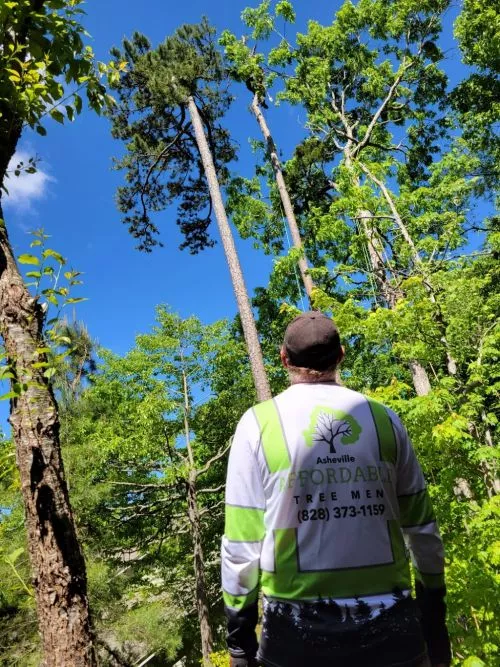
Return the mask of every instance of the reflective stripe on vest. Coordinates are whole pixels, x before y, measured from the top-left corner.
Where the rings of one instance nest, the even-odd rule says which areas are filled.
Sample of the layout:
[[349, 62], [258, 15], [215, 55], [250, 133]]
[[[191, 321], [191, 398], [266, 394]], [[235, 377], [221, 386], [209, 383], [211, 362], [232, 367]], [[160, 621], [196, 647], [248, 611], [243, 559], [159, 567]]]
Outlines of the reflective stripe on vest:
[[366, 397], [367, 401], [369, 405], [376, 429], [379, 447], [379, 452], [380, 460], [386, 462], [391, 463], [395, 465], [397, 460], [397, 445], [393, 425], [385, 406], [372, 398]]
[[274, 399], [271, 399], [254, 406], [253, 410], [260, 430], [261, 442], [264, 454], [270, 473], [275, 473], [290, 468], [291, 464], [290, 456], [278, 409]]

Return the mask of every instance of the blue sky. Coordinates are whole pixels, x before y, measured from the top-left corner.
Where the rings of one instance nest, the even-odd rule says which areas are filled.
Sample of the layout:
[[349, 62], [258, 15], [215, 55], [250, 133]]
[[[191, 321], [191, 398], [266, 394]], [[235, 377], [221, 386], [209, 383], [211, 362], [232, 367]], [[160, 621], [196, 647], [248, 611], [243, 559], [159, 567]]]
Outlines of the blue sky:
[[[220, 244], [195, 256], [178, 249], [181, 239], [175, 223], [175, 208], [164, 212], [158, 221], [165, 246], [147, 255], [136, 250], [115, 206], [114, 195], [124, 176], [111, 170], [111, 157], [120, 153], [121, 146], [111, 138], [108, 120], [85, 111], [74, 123], [61, 126], [51, 120], [47, 125], [48, 134], [46, 138], [27, 132], [19, 145], [21, 157], [40, 156], [40, 172], [17, 181], [9, 180], [11, 199], [5, 205], [5, 218], [16, 255], [29, 251], [29, 231], [42, 226], [51, 237], [49, 246], [66, 256], [69, 265], [83, 272], [84, 285], [76, 296], [86, 296], [88, 300], [77, 307], [76, 316], [86, 322], [90, 332], [103, 346], [124, 354], [133, 344], [135, 335], [148, 330], [153, 323], [155, 305], [166, 302], [183, 316], [195, 314], [206, 322], [235, 315], [236, 308], [228, 271]], [[107, 61], [109, 49], [135, 30], [145, 33], [155, 45], [183, 22], [197, 22], [204, 13], [219, 31], [227, 28], [238, 34], [244, 31], [239, 17], [248, 0], [217, 0], [209, 4], [196, 0], [178, 3], [149, 0], [143, 3], [114, 0], [94, 0], [87, 3], [84, 24], [92, 37], [92, 44], [98, 59]], [[239, 144], [238, 172], [251, 175], [254, 162], [247, 138], [259, 136], [254, 118], [245, 110], [250, 101], [245, 87], [238, 87], [239, 95], [227, 120], [232, 136]], [[284, 107], [277, 112], [270, 109], [268, 117], [273, 133], [286, 158], [301, 130], [301, 109]], [[257, 286], [266, 284], [273, 260], [254, 250], [251, 243], [237, 240], [241, 262], [250, 293]], [[298, 12], [297, 29], [304, 31], [308, 17], [328, 24], [341, 3], [309, 0], [295, 3]], [[454, 67], [447, 67], [452, 78], [460, 75], [458, 50], [451, 37], [454, 14], [448, 14], [443, 44]], [[7, 404], [0, 404], [0, 428], [5, 422]]]

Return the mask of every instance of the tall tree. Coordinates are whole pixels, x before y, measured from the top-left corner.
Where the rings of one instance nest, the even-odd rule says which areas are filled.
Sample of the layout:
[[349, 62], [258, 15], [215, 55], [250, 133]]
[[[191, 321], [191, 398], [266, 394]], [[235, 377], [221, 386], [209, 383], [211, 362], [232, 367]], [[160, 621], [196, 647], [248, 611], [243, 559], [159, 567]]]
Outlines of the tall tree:
[[[16, 264], [0, 204], [0, 333], [3, 339], [11, 378], [10, 419], [23, 492], [29, 552], [35, 589], [40, 630], [43, 640], [45, 665], [95, 665], [87, 595], [85, 565], [75, 531], [60, 451], [58, 409], [46, 370], [46, 345], [43, 335], [44, 313], [38, 300], [30, 295]], [[57, 106], [74, 86], [85, 85], [90, 104], [97, 111], [104, 105], [105, 93], [94, 70], [92, 52], [84, 48], [82, 37], [84, 31], [79, 21], [80, 1], [46, 0], [17, 0], [0, 6], [0, 185], [4, 191], [8, 186], [9, 166], [24, 128], [30, 127], [45, 135], [42, 119], [49, 116], [62, 123], [65, 117]], [[76, 92], [66, 107], [67, 117], [71, 119], [81, 108], [81, 99]]]
[[[238, 40], [230, 31], [224, 31], [220, 40], [230, 64], [230, 71], [233, 78], [238, 81], [244, 82], [252, 94], [252, 100], [250, 108], [259, 126], [265, 143], [267, 156], [271, 164], [277, 188], [294, 246], [298, 253], [298, 264], [302, 280], [308, 299], [310, 300], [314, 284], [310, 274], [307, 260], [304, 249], [300, 231], [289, 192], [285, 180], [277, 148], [262, 108], [267, 106], [265, 99], [266, 93], [266, 78], [262, 63], [264, 58], [262, 54], [256, 53], [256, 46], [251, 50], [246, 39]], [[252, 36], [256, 39], [268, 36], [268, 30], [255, 31]], [[281, 14], [279, 5], [276, 14]]]
[[68, 415], [64, 434], [74, 453], [80, 448], [100, 453], [90, 467], [87, 461], [88, 455], [74, 465], [73, 477], [88, 477], [88, 485], [102, 486], [92, 508], [92, 499], [82, 498], [79, 502], [88, 506], [79, 516], [95, 547], [108, 558], [127, 551], [134, 552], [137, 560], [159, 564], [165, 586], [188, 618], [197, 617], [198, 653], [200, 644], [204, 660], [208, 662], [216, 634], [219, 591], [218, 574], [214, 568], [220, 546], [218, 540], [222, 526], [222, 497], [226, 454], [233, 427], [242, 411], [253, 401], [250, 370], [241, 338], [236, 341], [225, 322], [204, 327], [195, 316], [184, 320], [160, 306], [157, 311], [157, 323], [152, 332], [138, 336], [133, 350], [123, 358], [103, 351], [101, 368]]
[[116, 166], [127, 171], [126, 178], [129, 184], [118, 191], [118, 203], [133, 236], [141, 239], [140, 248], [148, 250], [157, 243], [155, 236], [158, 230], [150, 218], [150, 211], [160, 211], [171, 202], [178, 201], [179, 218], [178, 222], [185, 237], [184, 246], [194, 253], [213, 243], [207, 231], [214, 211], [232, 280], [249, 355], [258, 398], [263, 401], [271, 396], [257, 332], [238, 256], [224, 206], [219, 183], [227, 178], [227, 163], [236, 156], [226, 130], [219, 123], [231, 100], [226, 88], [225, 73], [220, 55], [213, 40], [214, 31], [204, 19], [200, 25], [183, 25], [154, 50], [144, 35], [134, 34], [132, 41], [124, 40], [123, 53], [116, 49], [112, 51], [115, 57], [126, 59], [131, 65], [116, 87], [120, 102], [111, 114], [114, 137], [127, 141], [127, 154]]
[[496, 5], [485, 0], [464, 0], [461, 11], [455, 23], [455, 35], [461, 49], [463, 62], [475, 69], [455, 87], [451, 94], [452, 105], [457, 114], [465, 142], [473, 154], [480, 156], [480, 162], [475, 168], [475, 172], [479, 177], [478, 192], [497, 192], [500, 179], [500, 136], [498, 132], [498, 119], [500, 115], [500, 50], [498, 32], [500, 13]]
[[[440, 168], [447, 176], [447, 185], [451, 186], [450, 160], [457, 160], [453, 213], [449, 213], [451, 188], [441, 187], [440, 198], [433, 196], [436, 225], [422, 212], [422, 194], [429, 191], [430, 180], [438, 181], [429, 165], [446, 135], [446, 121], [444, 112], [446, 77], [438, 65], [441, 55], [437, 42], [441, 27], [440, 14], [448, 4], [398, 3], [391, 7], [377, 0], [363, 0], [357, 4], [345, 2], [329, 27], [310, 21], [306, 35], [297, 35], [296, 45], [284, 38], [269, 53], [267, 67], [275, 72], [281, 67], [285, 89], [277, 94], [278, 98], [306, 107], [308, 136], [296, 150], [294, 158], [286, 164], [287, 178], [308, 237], [315, 238], [322, 249], [317, 267], [332, 259], [331, 271], [349, 285], [365, 286], [364, 298], [389, 309], [401, 307], [405, 294], [402, 284], [409, 275], [418, 276], [429, 293], [440, 329], [441, 348], [450, 375], [455, 373], [455, 364], [447, 348], [445, 327], [432, 283], [432, 272], [444, 254], [464, 241], [463, 213], [470, 198], [472, 187], [465, 179], [458, 149]], [[274, 14], [269, 11], [270, 2], [264, 2], [258, 8], [245, 11], [245, 21], [258, 31], [269, 34], [285, 4], [292, 12], [290, 3], [278, 2]], [[429, 369], [415, 346], [416, 355], [407, 360], [416, 393], [423, 396], [430, 391]]]
[[192, 318], [183, 321], [163, 309], [158, 309], [159, 325], [152, 335], [143, 335], [138, 339], [139, 351], [143, 353], [146, 368], [151, 374], [163, 377], [169, 393], [177, 393], [180, 397], [180, 401], [174, 399], [179, 412], [185, 455], [181, 454], [177, 448], [171, 450], [175, 457], [180, 458], [181, 466], [185, 469], [184, 478], [185, 487], [183, 500], [186, 505], [186, 512], [192, 544], [193, 564], [195, 579], [195, 593], [200, 632], [202, 654], [204, 663], [210, 665], [210, 655], [213, 650], [213, 633], [210, 620], [206, 576], [206, 569], [202, 541], [202, 512], [199, 497], [204, 490], [200, 488], [200, 477], [209, 470], [210, 466], [225, 455], [230, 445], [224, 446], [212, 457], [201, 466], [196, 462], [192, 434], [192, 400], [193, 387], [202, 376], [206, 362], [203, 358], [203, 350], [207, 354], [206, 336], [198, 320]]

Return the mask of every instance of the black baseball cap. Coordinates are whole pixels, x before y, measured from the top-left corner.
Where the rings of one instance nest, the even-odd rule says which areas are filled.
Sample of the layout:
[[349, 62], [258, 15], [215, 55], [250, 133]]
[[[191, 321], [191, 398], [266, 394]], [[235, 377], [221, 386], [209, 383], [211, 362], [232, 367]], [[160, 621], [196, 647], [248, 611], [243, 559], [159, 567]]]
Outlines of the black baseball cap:
[[336, 364], [341, 354], [341, 349], [339, 332], [333, 320], [319, 311], [308, 311], [296, 317], [287, 327], [284, 338], [284, 346], [288, 359], [293, 366], [308, 368], [320, 371], [330, 368]]

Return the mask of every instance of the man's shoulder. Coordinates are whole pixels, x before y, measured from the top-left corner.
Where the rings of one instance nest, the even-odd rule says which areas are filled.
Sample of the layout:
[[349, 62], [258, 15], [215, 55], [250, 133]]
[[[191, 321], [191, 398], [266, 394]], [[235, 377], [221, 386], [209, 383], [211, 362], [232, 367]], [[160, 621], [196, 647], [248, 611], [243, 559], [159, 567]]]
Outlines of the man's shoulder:
[[396, 412], [384, 402], [383, 402], [376, 396], [366, 396], [365, 398], [371, 405], [372, 414], [376, 419], [376, 407], [386, 413], [389, 418], [398, 441], [406, 437], [406, 430], [402, 420]]

